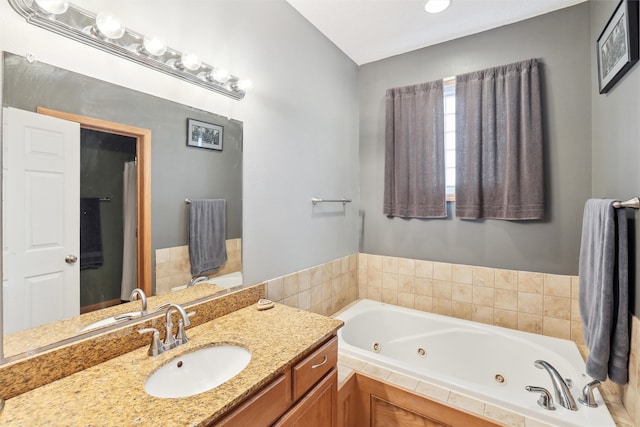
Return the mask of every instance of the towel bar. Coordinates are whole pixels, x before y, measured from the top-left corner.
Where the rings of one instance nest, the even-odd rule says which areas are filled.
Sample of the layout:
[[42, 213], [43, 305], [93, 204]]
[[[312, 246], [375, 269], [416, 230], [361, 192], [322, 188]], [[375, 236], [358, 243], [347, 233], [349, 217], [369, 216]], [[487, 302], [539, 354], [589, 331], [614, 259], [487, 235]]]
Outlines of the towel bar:
[[640, 209], [640, 198], [636, 197], [633, 198], [623, 202], [617, 201], [613, 203], [613, 207], [616, 208], [627, 208]]
[[350, 199], [345, 199], [347, 198], [339, 199], [324, 199], [313, 197], [311, 200], [314, 206], [318, 203], [324, 203], [331, 202], [342, 203], [343, 205], [347, 203], [351, 203], [353, 201]]
[[191, 200], [188, 198], [186, 198], [185, 201], [186, 204], [191, 204]]

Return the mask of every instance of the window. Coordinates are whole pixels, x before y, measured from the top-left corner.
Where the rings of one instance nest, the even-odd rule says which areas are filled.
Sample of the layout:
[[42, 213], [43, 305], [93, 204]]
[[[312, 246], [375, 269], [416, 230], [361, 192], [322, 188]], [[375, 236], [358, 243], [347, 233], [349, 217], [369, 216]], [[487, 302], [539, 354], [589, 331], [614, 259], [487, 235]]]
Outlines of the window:
[[445, 152], [445, 169], [446, 201], [455, 201], [456, 167], [456, 160], [455, 141], [456, 135], [455, 130], [455, 77], [443, 79], [444, 105], [444, 130]]

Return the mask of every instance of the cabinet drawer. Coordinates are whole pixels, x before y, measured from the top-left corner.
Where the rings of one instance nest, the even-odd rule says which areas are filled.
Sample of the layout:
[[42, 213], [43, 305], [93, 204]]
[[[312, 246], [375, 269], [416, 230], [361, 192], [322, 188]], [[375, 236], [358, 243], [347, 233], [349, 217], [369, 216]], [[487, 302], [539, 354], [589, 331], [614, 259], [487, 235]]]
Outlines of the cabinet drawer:
[[292, 370], [293, 378], [293, 400], [295, 401], [301, 397], [318, 381], [337, 364], [337, 355], [338, 341], [335, 336], [319, 348], [306, 358], [294, 366]]
[[283, 414], [292, 405], [291, 394], [291, 374], [288, 369], [284, 374], [277, 378], [231, 413], [221, 420], [210, 425], [215, 426], [233, 427], [262, 426], [270, 425]]

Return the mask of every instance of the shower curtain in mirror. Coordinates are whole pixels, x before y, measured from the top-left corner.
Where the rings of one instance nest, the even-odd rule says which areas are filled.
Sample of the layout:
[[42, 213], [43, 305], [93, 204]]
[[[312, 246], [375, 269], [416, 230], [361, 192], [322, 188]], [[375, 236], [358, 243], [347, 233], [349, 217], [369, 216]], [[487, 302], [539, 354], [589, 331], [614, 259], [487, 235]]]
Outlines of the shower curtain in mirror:
[[135, 161], [132, 161], [124, 163], [123, 211], [124, 227], [123, 259], [122, 264], [121, 299], [128, 301], [131, 293], [137, 286], [137, 180], [137, 166]]

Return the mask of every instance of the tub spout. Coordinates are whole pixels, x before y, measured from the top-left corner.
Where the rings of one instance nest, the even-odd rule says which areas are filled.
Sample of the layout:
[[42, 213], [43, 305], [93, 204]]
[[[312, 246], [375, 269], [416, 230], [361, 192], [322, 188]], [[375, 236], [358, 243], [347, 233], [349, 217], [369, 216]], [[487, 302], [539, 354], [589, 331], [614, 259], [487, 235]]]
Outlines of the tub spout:
[[566, 382], [554, 367], [544, 360], [536, 360], [533, 365], [539, 369], [545, 369], [551, 378], [556, 402], [561, 406], [573, 411], [578, 411], [577, 406], [569, 388]]

